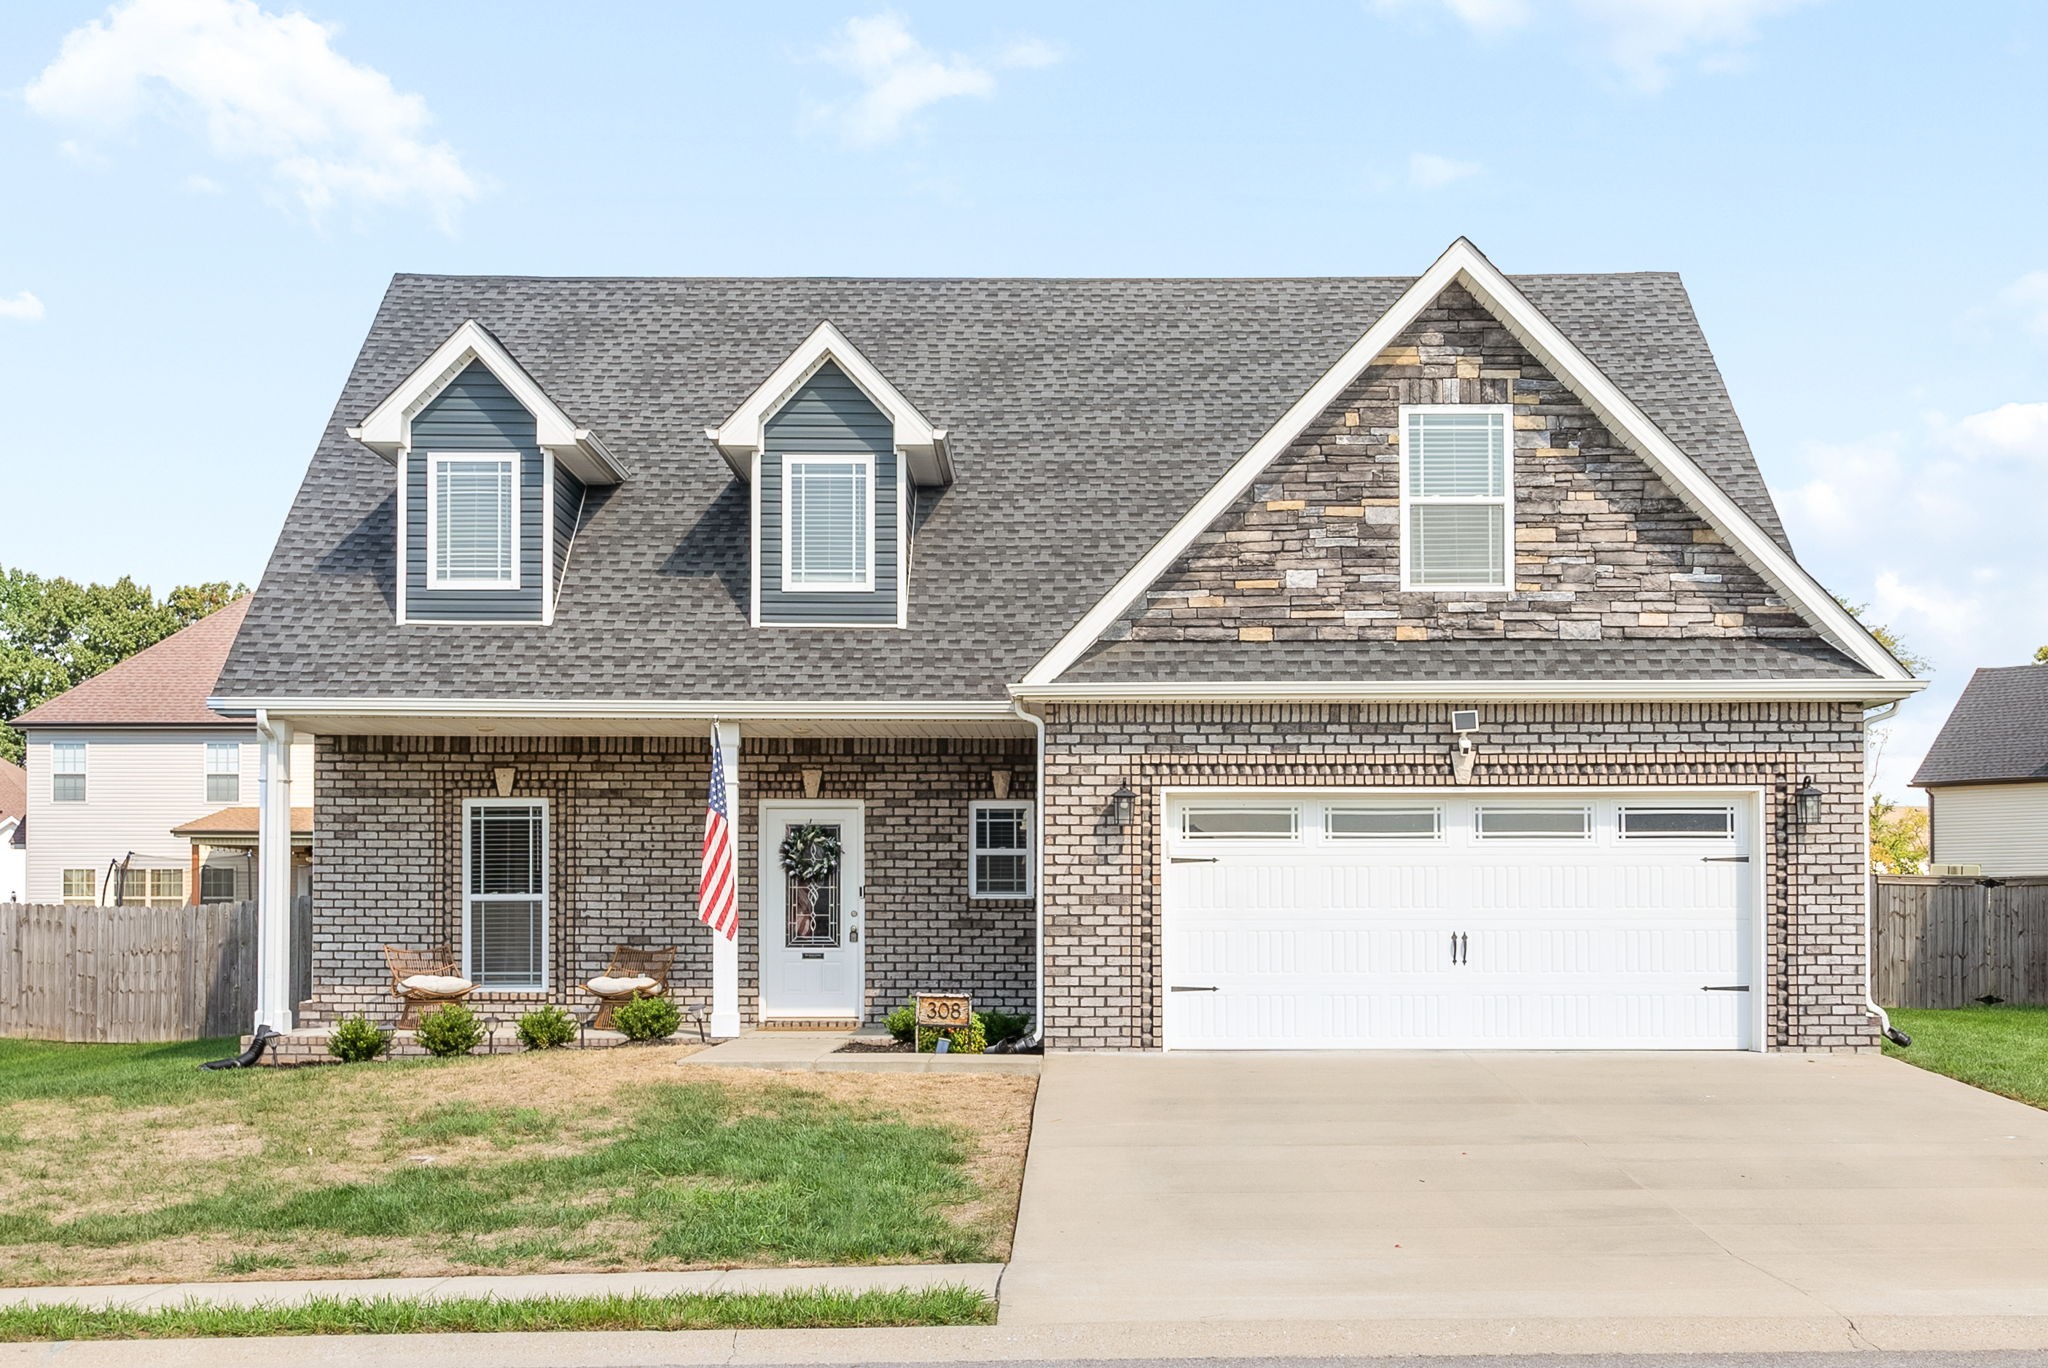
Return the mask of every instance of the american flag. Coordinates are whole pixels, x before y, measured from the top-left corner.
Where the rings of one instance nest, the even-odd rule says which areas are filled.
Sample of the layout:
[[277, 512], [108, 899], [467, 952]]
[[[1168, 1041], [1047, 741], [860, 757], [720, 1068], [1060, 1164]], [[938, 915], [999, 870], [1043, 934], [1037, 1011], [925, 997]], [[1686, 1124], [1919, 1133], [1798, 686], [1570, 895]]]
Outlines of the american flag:
[[736, 857], [729, 820], [725, 771], [717, 732], [714, 728], [711, 738], [711, 764], [699, 890], [700, 920], [730, 940], [736, 938], [738, 926], [736, 870]]

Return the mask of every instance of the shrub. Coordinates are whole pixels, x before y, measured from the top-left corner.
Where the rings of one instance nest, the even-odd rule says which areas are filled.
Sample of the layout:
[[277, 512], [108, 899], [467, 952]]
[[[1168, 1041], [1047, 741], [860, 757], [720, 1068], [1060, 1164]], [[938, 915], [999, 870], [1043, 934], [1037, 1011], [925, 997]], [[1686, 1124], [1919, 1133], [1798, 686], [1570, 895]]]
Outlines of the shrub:
[[483, 1042], [486, 1033], [481, 1022], [468, 1006], [459, 1002], [450, 1002], [434, 1008], [422, 1016], [415, 1032], [416, 1042], [433, 1056], [445, 1058], [466, 1055]]
[[887, 1013], [884, 1023], [891, 1036], [899, 1043], [910, 1043], [916, 1028], [914, 1003], [907, 1003]]
[[351, 1063], [368, 1061], [384, 1053], [388, 1047], [391, 1037], [390, 1033], [381, 1029], [360, 1014], [340, 1020], [329, 1037], [328, 1048], [330, 1053], [342, 1062]]
[[984, 1014], [974, 1014], [966, 1028], [923, 1028], [918, 1031], [918, 1049], [922, 1052], [935, 1052], [938, 1038], [944, 1035], [951, 1040], [949, 1051], [955, 1053], [978, 1054], [985, 1053], [987, 1046], [986, 1020]]
[[618, 1006], [613, 1013], [613, 1025], [630, 1040], [643, 1041], [663, 1039], [673, 1035], [681, 1024], [681, 1015], [675, 1005], [665, 997], [636, 995], [633, 999]]
[[995, 1010], [991, 1010], [984, 1014], [987, 1042], [992, 1046], [1022, 1040], [1029, 1034], [1033, 1019], [1029, 1013], [1011, 1013]]
[[576, 1039], [578, 1028], [574, 1018], [560, 1006], [550, 1004], [521, 1016], [517, 1022], [517, 1033], [522, 1046], [528, 1050], [542, 1050], [567, 1046]]

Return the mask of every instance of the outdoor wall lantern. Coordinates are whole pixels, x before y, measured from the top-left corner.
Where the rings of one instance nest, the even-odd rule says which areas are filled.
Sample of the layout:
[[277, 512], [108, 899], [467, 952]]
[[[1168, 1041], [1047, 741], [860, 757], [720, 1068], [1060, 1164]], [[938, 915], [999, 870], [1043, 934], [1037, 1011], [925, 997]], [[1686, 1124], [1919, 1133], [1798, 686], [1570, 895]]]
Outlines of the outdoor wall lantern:
[[1821, 792], [1808, 777], [1793, 794], [1795, 802], [1794, 821], [1798, 827], [1808, 827], [1819, 823], [1821, 812]]
[[1112, 796], [1109, 813], [1112, 824], [1120, 828], [1128, 828], [1134, 819], [1135, 803], [1135, 794], [1128, 785], [1124, 783]]

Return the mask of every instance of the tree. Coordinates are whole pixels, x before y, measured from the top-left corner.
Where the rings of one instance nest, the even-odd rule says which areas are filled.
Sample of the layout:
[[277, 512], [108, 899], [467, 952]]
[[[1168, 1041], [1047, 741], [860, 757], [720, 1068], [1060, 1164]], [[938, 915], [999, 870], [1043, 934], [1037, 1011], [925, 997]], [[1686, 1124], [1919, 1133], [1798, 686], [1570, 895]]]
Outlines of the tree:
[[1858, 619], [1878, 642], [1911, 673], [1917, 676], [1924, 674], [1932, 663], [1929, 659], [1919, 655], [1906, 646], [1888, 625], [1869, 623], [1864, 617], [1870, 605], [1856, 605], [1837, 595], [1836, 602]]
[[1929, 855], [1928, 811], [1923, 808], [1898, 805], [1873, 794], [1869, 812], [1869, 858], [1872, 869], [1878, 873], [1907, 875], [1924, 873]]
[[2043, 645], [2036, 650], [2033, 656], [2033, 663], [2038, 664], [2048, 664], [2048, 645]]
[[125, 576], [111, 584], [83, 584], [61, 577], [46, 579], [24, 570], [0, 567], [0, 757], [19, 762], [25, 749], [20, 733], [4, 723], [207, 615], [247, 592], [245, 586], [220, 582], [176, 588], [160, 603], [148, 589]]

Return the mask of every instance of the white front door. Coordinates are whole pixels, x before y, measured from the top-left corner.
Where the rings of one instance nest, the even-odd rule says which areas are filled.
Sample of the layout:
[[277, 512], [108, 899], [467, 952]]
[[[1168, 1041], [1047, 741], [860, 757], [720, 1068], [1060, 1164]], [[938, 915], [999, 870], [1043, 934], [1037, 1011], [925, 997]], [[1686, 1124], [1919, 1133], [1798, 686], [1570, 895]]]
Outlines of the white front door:
[[1396, 794], [1268, 791], [1177, 797], [1165, 807], [1165, 1043], [1178, 1048], [1743, 1048], [1753, 1045], [1761, 983], [1753, 922], [1752, 803], [1746, 795], [1708, 791], [1625, 794]]
[[[761, 945], [760, 974], [761, 1018], [859, 1019], [863, 1003], [863, 806], [859, 803], [770, 801], [761, 803], [760, 835]], [[800, 883], [784, 871], [780, 851], [791, 831], [808, 825], [820, 827], [840, 842], [839, 865], [830, 878], [811, 884]]]

